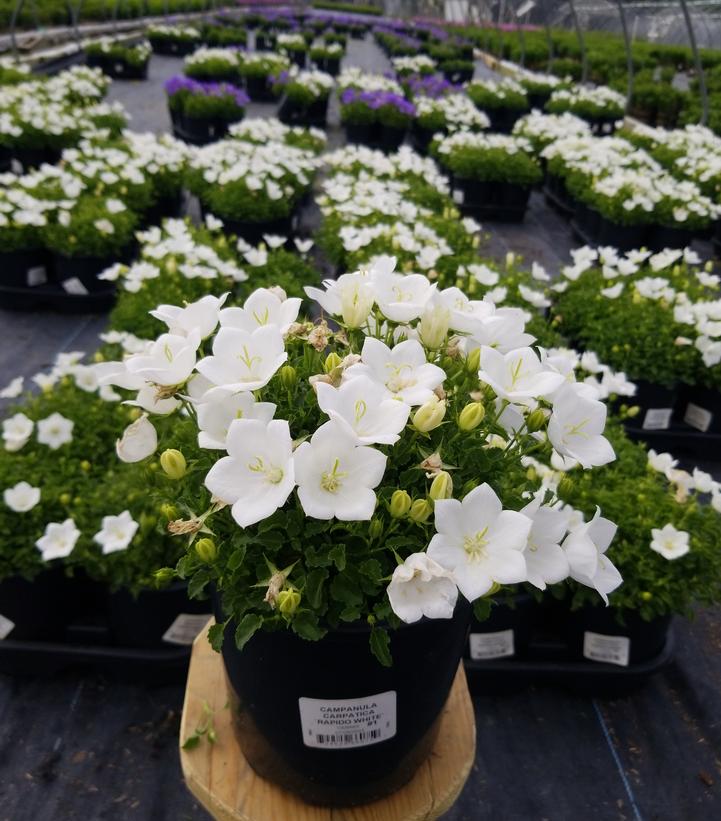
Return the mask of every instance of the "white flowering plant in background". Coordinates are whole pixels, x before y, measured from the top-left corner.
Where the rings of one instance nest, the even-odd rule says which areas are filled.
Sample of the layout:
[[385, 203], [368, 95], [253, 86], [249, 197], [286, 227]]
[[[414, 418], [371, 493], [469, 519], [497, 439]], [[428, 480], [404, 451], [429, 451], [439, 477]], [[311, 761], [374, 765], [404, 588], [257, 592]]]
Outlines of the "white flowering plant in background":
[[[387, 628], [425, 616], [451, 618], [459, 595], [483, 608], [502, 585], [532, 581], [543, 587], [575, 573], [605, 597], [621, 582], [620, 576], [597, 578], [592, 572], [612, 537], [613, 525], [605, 520], [578, 532], [570, 521], [554, 528], [554, 549], [538, 560], [535, 534], [556, 508], [554, 494], [538, 494], [522, 460], [534, 453], [580, 462], [586, 470], [611, 462], [615, 452], [604, 436], [606, 409], [589, 386], [575, 381], [573, 370], [559, 368], [524, 328], [523, 311], [468, 298], [457, 287], [441, 288], [423, 275], [398, 274], [392, 257], [379, 257], [372, 266], [305, 290], [339, 329], [334, 331], [325, 320], [299, 321], [301, 305], [275, 289], [258, 289], [238, 306], [221, 299], [159, 310], [168, 327], [149, 348], [109, 367], [101, 381], [122, 389], [140, 378], [159, 404], [173, 399], [178, 409], [161, 408], [164, 435], [155, 429], [156, 416], [149, 410], [118, 441], [119, 458], [135, 462], [161, 451], [161, 464], [173, 480], [175, 516], [167, 529], [185, 539], [189, 549], [176, 570], [197, 596], [213, 581], [230, 621], [211, 628], [216, 648], [232, 618], [240, 647], [260, 628], [286, 627], [309, 639], [320, 639], [331, 626], [361, 620], [371, 624], [371, 649], [382, 663], [390, 664]], [[178, 323], [179, 310], [192, 321]]]

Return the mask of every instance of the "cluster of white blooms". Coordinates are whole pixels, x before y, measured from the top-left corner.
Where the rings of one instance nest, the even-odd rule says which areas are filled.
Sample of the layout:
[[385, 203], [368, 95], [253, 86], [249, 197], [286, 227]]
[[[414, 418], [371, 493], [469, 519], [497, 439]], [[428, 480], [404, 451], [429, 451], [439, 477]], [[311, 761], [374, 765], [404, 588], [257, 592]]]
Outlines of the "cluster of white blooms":
[[[572, 282], [595, 265], [600, 267], [607, 286], [600, 289], [600, 294], [611, 301], [626, 293], [658, 302], [669, 311], [669, 319], [689, 327], [688, 335], [677, 338], [676, 345], [693, 345], [699, 353], [704, 364], [710, 368], [721, 363], [721, 278], [700, 267], [702, 261], [693, 249], [667, 249], [655, 254], [643, 249], [633, 250], [621, 255], [614, 247], [590, 248], [585, 246], [572, 252], [574, 264], [563, 268], [561, 273]], [[685, 291], [673, 286], [668, 274], [680, 262], [691, 268], [699, 266], [693, 273], [698, 282], [708, 291], [708, 298], [694, 301]], [[556, 290], [563, 290], [562, 286], [551, 286]], [[649, 275], [641, 276], [646, 271]]]
[[404, 56], [392, 58], [391, 62], [393, 69], [396, 73], [423, 74], [432, 72], [436, 67], [436, 61], [426, 55], [420, 54], [413, 56]]
[[511, 156], [520, 153], [532, 154], [532, 144], [524, 137], [495, 133], [480, 133], [465, 131], [459, 131], [440, 139], [437, 146], [437, 150], [440, 154], [449, 155], [456, 150], [463, 149], [500, 150]]
[[480, 130], [489, 128], [490, 121], [485, 113], [479, 110], [465, 94], [451, 94], [446, 96], [435, 98], [420, 96], [414, 99], [418, 118], [438, 113], [443, 115], [446, 129], [451, 132], [459, 130]]
[[560, 114], [546, 114], [535, 109], [515, 122], [512, 134], [525, 137], [535, 144], [545, 146], [560, 139], [579, 137], [584, 138], [591, 137], [591, 130], [589, 124], [584, 120], [568, 112]]
[[415, 152], [407, 146], [401, 146], [397, 152], [389, 154], [360, 145], [351, 144], [324, 155], [323, 160], [325, 165], [336, 171], [350, 171], [356, 168], [360, 168], [371, 176], [378, 178], [393, 178], [405, 175], [412, 175], [426, 182], [442, 194], [449, 195], [450, 191], [448, 180], [440, 171], [434, 161]]
[[311, 45], [311, 50], [318, 49], [322, 49], [325, 56], [333, 58], [334, 57], [341, 57], [344, 53], [344, 47], [338, 42], [328, 43], [321, 41], [316, 41]]
[[337, 79], [338, 86], [341, 91], [351, 88], [361, 91], [383, 91], [393, 93], [403, 97], [403, 91], [400, 85], [394, 80], [383, 75], [368, 73], [357, 67], [350, 67], [343, 70]]
[[327, 138], [325, 131], [312, 127], [307, 130], [297, 126], [288, 126], [276, 118], [263, 118], [258, 117], [245, 119], [237, 123], [232, 124], [229, 129], [229, 137], [257, 144], [272, 143], [284, 143], [296, 136], [307, 133], [321, 146], [325, 145]]
[[589, 86], [576, 84], [569, 88], [556, 89], [551, 96], [548, 104], [560, 103], [571, 110], [580, 105], [589, 104], [602, 109], [607, 108], [613, 111], [625, 108], [626, 102], [626, 96], [606, 86]]
[[[101, 546], [103, 555], [126, 549], [130, 544], [138, 529], [139, 524], [133, 520], [130, 511], [126, 510], [118, 515], [103, 516], [100, 530], [93, 537], [94, 541]], [[71, 518], [61, 523], [54, 522], [48, 523], [43, 536], [36, 541], [36, 545], [45, 561], [67, 557], [73, 550], [81, 533]]]
[[[166, 219], [161, 226], [155, 226], [136, 235], [141, 247], [138, 260], [129, 266], [118, 262], [99, 275], [100, 280], [121, 282], [124, 289], [133, 292], [140, 290], [144, 281], [160, 277], [163, 271], [177, 271], [187, 279], [200, 278], [208, 280], [220, 278], [241, 282], [247, 279], [247, 275], [233, 259], [222, 259], [211, 245], [197, 240], [188, 223], [181, 219]], [[209, 215], [205, 224], [212, 230], [219, 230], [223, 223]]]
[[152, 38], [153, 36], [162, 37], [184, 39], [197, 39], [201, 37], [201, 31], [193, 26], [178, 24], [174, 25], [152, 24], [146, 31], [148, 37]]
[[475, 79], [466, 84], [466, 88], [470, 90], [474, 88], [478, 88], [491, 95], [498, 100], [504, 100], [511, 94], [519, 94], [525, 96], [526, 94], [525, 88], [517, 81], [509, 77], [503, 77], [499, 79], [487, 78]]
[[[373, 446], [396, 444], [410, 420], [418, 430], [431, 429], [443, 419], [445, 371], [427, 357], [449, 338], [466, 354], [479, 350], [479, 380], [495, 391], [500, 423], [508, 437], [489, 436], [488, 447], [507, 447], [525, 425], [526, 416], [539, 410], [544, 423], [535, 436], [549, 439], [560, 458], [575, 460], [585, 467], [606, 464], [615, 456], [603, 434], [606, 410], [590, 386], [575, 381], [573, 369], [557, 369], [551, 356], [530, 346], [534, 339], [525, 332], [522, 311], [468, 299], [457, 287], [441, 290], [424, 276], [396, 273], [394, 258], [380, 256], [372, 267], [323, 282], [323, 289], [305, 288], [326, 312], [365, 334], [360, 351], [343, 359], [335, 375], [312, 377], [319, 408], [329, 419], [308, 438], [294, 446], [290, 420], [274, 419], [275, 406], [262, 401], [262, 391], [287, 360], [284, 338], [293, 334], [301, 303], [273, 289], [257, 289], [241, 307], [225, 307], [225, 297], [207, 296], [185, 307], [160, 306], [155, 313], [169, 328], [143, 352], [106, 365], [100, 381], [138, 391], [136, 403], [153, 412], [166, 413], [179, 405], [178, 393], [194, 406], [200, 447], [223, 452], [203, 480], [216, 502], [230, 506], [235, 523], [244, 528], [256, 524], [283, 507], [294, 490], [308, 518], [360, 521], [371, 519], [389, 457]], [[521, 512], [504, 510], [493, 489], [483, 483], [459, 501], [448, 497], [435, 503], [435, 533], [426, 552], [412, 555], [394, 574], [388, 589], [391, 605], [402, 620], [451, 616], [458, 590], [471, 601], [487, 593], [497, 584], [528, 581], [542, 588], [570, 575], [607, 596], [622, 580], [604, 554], [616, 527], [602, 518], [579, 524], [537, 495]], [[146, 414], [131, 425], [117, 444], [119, 457], [127, 461], [141, 461], [157, 449], [157, 435]], [[397, 326], [398, 343], [390, 346], [374, 335], [375, 311]], [[198, 357], [202, 341], [211, 354]]]
[[298, 46], [305, 47], [306, 43], [305, 39], [302, 34], [296, 33], [278, 33], [276, 40], [277, 46], [282, 49], [284, 47], [291, 46], [289, 47]]
[[241, 67], [247, 67], [260, 66], [269, 69], [271, 74], [276, 75], [290, 67], [290, 61], [286, 55], [276, 52], [257, 51], [251, 52], [236, 51], [238, 62]]
[[301, 85], [309, 91], [313, 96], [318, 98], [327, 96], [334, 86], [335, 82], [333, 77], [329, 74], [325, 72], [317, 70], [301, 70], [295, 65], [289, 69], [287, 82], [297, 83]]
[[567, 81], [555, 75], [541, 72], [532, 71], [510, 61], [501, 61], [500, 66], [503, 72], [509, 75], [525, 87], [525, 83], [538, 87], [544, 87], [550, 90], [555, 89]]
[[239, 67], [242, 61], [241, 52], [236, 49], [229, 48], [207, 47], [202, 47], [197, 49], [191, 54], [185, 57], [184, 62], [184, 67], [191, 70], [206, 63], [211, 62], [216, 65], [222, 65], [230, 69]]
[[[131, 55], [140, 62], [145, 62], [150, 56], [152, 52], [152, 48], [150, 44], [147, 40], [143, 40], [137, 43], [122, 45], [123, 49], [133, 54]], [[110, 54], [114, 48], [118, 47], [119, 43], [113, 37], [102, 37], [98, 39], [89, 41], [84, 45], [91, 50], [98, 50], [104, 54]]]

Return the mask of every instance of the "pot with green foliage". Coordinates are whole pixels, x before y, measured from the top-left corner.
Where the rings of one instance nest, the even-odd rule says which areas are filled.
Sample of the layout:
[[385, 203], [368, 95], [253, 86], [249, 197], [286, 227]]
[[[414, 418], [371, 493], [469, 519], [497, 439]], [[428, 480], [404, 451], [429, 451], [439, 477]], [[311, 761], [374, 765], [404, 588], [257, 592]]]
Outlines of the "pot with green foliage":
[[227, 83], [200, 83], [179, 74], [166, 81], [165, 88], [168, 98], [168, 104], [175, 133], [189, 142], [202, 145], [224, 137], [227, 133], [230, 124], [240, 121], [244, 115], [249, 98], [243, 90]]
[[341, 60], [344, 54], [344, 49], [340, 44], [319, 42], [311, 45], [309, 52], [310, 60], [317, 65], [320, 70], [329, 74], [334, 77], [338, 75], [340, 71]]
[[291, 69], [290, 71], [281, 73], [274, 81], [274, 91], [282, 95], [278, 116], [281, 121], [288, 124], [324, 126], [326, 122], [329, 97], [334, 84], [332, 76], [321, 71], [300, 71]]
[[484, 80], [474, 80], [467, 85], [467, 94], [476, 106], [488, 116], [491, 122], [491, 130], [495, 132], [510, 133], [517, 119], [529, 109], [529, 103], [525, 90], [519, 83], [509, 78], [503, 78], [499, 80], [488, 79]]
[[243, 54], [240, 66], [240, 72], [250, 99], [256, 102], [272, 102], [277, 98], [273, 90], [272, 83], [272, 78], [277, 77], [283, 72], [289, 70], [290, 62], [287, 57], [270, 52], [257, 52], [255, 53]]
[[88, 66], [101, 68], [104, 73], [115, 79], [126, 79], [141, 80], [147, 78], [149, 61], [152, 51], [151, 45], [147, 40], [135, 45], [126, 45], [118, 43], [109, 38], [104, 38], [98, 41], [87, 44], [84, 48]]
[[[196, 593], [214, 587], [217, 621], [208, 635], [215, 650], [221, 649], [232, 692], [231, 705], [242, 750], [255, 771], [315, 803], [350, 805], [381, 798], [408, 781], [429, 750], [463, 651], [472, 601], [483, 603], [503, 585], [528, 580], [526, 548], [537, 510], [522, 514], [524, 491], [532, 487], [522, 458], [529, 450], [552, 450], [536, 433], [547, 430], [553, 446], [578, 451], [588, 468], [613, 459], [596, 406], [581, 408], [583, 386], [575, 386], [527, 345], [522, 312], [508, 314], [503, 354], [485, 344], [495, 328], [493, 303], [468, 300], [457, 287], [441, 293], [426, 276], [395, 273], [395, 259], [381, 255], [368, 271], [347, 274], [306, 291], [340, 327], [302, 319], [310, 310], [277, 289], [256, 289], [242, 304], [230, 305], [225, 297], [161, 309], [170, 329], [139, 355], [125, 359], [116, 379], [132, 373], [183, 406], [162, 420], [189, 469], [179, 479], [172, 499], [186, 514], [169, 528], [187, 541], [187, 550], [176, 569]], [[577, 412], [591, 412], [596, 436], [558, 439], [556, 428]], [[469, 343], [449, 356], [449, 341], [461, 331]], [[394, 343], [397, 328], [412, 328], [413, 338]], [[488, 446], [503, 430], [509, 441]], [[583, 558], [597, 555], [593, 545]]]
[[146, 34], [154, 53], [171, 56], [186, 56], [192, 53], [201, 41], [201, 31], [193, 26], [177, 25], [166, 25], [158, 24], [149, 27]]
[[463, 210], [486, 219], [521, 221], [524, 217], [532, 187], [540, 182], [543, 176], [538, 162], [533, 156], [531, 146], [525, 138], [496, 134], [485, 134], [462, 131], [446, 137], [436, 138], [431, 145], [431, 152], [452, 176], [454, 200]]

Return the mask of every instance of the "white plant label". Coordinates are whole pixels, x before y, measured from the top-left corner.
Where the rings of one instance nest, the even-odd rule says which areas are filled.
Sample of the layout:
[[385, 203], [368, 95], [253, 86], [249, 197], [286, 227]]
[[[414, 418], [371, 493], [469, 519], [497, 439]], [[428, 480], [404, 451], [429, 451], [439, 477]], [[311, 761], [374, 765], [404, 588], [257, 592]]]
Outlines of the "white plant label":
[[81, 281], [81, 280], [75, 277], [71, 277], [62, 282], [62, 286], [66, 293], [73, 295], [86, 295], [89, 293], [87, 289]]
[[394, 737], [396, 733], [396, 691], [389, 691], [363, 698], [330, 700], [300, 697], [299, 706], [304, 745], [308, 747], [330, 749], [342, 749], [368, 746]]
[[211, 617], [211, 614], [184, 614], [182, 613], [178, 615], [162, 637], [163, 641], [173, 644], [182, 645], [190, 645], [206, 625]]
[[452, 193], [452, 198], [454, 203], [460, 205], [464, 203], [464, 191], [460, 189], [455, 189]]
[[713, 414], [709, 411], [690, 402], [687, 406], [684, 417], [684, 422], [690, 426], [704, 433], [708, 431], [713, 419]]
[[670, 426], [673, 409], [669, 408], [651, 408], [646, 411], [642, 425], [643, 430], [667, 430]]
[[47, 273], [44, 266], [34, 266], [36, 267], [29, 268], [26, 273], [27, 281], [28, 286], [32, 287], [44, 284], [47, 282]]
[[513, 628], [501, 631], [485, 633], [471, 633], [469, 639], [470, 657], [474, 660], [487, 660], [514, 656], [515, 652]]
[[11, 633], [15, 626], [15, 623], [8, 618], [0, 614], [0, 640], [5, 639]]
[[595, 633], [590, 631], [585, 631], [584, 635], [583, 656], [588, 659], [595, 661], [613, 664], [626, 667], [629, 663], [631, 640], [626, 636], [613, 636]]

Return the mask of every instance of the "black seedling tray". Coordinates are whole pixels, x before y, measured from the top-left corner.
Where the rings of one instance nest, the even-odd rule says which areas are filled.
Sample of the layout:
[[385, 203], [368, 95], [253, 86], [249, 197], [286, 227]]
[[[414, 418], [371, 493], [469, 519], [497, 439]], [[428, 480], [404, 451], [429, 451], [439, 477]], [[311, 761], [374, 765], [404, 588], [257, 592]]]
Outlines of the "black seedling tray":
[[622, 666], [583, 659], [570, 658], [566, 647], [555, 642], [534, 642], [522, 657], [515, 657], [487, 660], [464, 659], [465, 670], [471, 692], [475, 696], [503, 694], [520, 691], [532, 685], [552, 685], [583, 694], [611, 696], [626, 694], [641, 686], [653, 675], [669, 664], [673, 658], [674, 644], [673, 630], [669, 630], [665, 646], [659, 654], [648, 661]]
[[29, 287], [0, 286], [0, 307], [11, 310], [24, 311], [51, 310], [65, 314], [98, 313], [110, 310], [115, 303], [115, 288], [111, 287], [94, 293], [82, 294], [69, 294], [58, 284], [47, 284]]
[[560, 198], [546, 185], [543, 188], [543, 193], [546, 200], [553, 208], [563, 215], [570, 218], [574, 212], [574, 208], [570, 206]]
[[721, 460], [721, 433], [701, 432], [683, 423], [672, 424], [667, 430], [648, 430], [626, 422], [624, 427], [627, 434], [633, 441], [642, 441], [658, 452], [667, 451], [675, 455], [682, 455], [705, 461], [712, 461]]
[[58, 642], [16, 641], [6, 639], [0, 642], [0, 673], [20, 675], [49, 677], [69, 669], [88, 669], [125, 681], [157, 684], [182, 681], [186, 678], [191, 646], [172, 646], [150, 649], [88, 644], [71, 644]]

